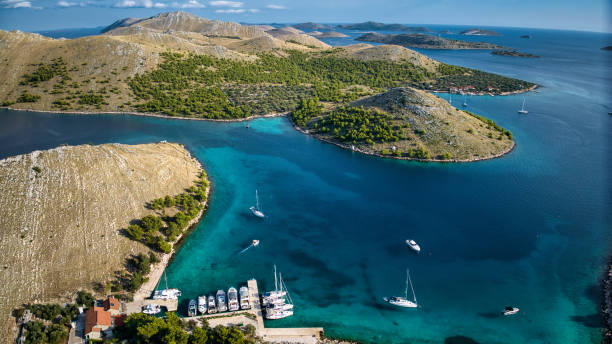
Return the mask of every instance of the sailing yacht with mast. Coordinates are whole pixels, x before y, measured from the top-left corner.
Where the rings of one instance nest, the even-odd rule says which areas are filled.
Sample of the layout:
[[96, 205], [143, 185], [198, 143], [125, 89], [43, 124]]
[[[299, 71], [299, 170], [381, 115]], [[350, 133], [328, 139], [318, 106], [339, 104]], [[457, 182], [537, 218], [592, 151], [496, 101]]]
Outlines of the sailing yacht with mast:
[[525, 97], [523, 97], [523, 101], [521, 109], [518, 112], [518, 113], [523, 114], [528, 114], [528, 112], [529, 111], [525, 110]]
[[263, 304], [265, 308], [265, 318], [269, 320], [282, 319], [293, 315], [293, 308], [294, 306], [285, 284], [280, 273], [277, 280], [276, 265], [275, 267], [275, 290], [265, 293], [263, 299]]
[[[414, 308], [418, 307], [416, 296], [412, 285], [410, 277], [409, 271], [407, 268], [407, 276], [405, 292], [405, 297], [398, 297], [394, 296], [390, 297], [384, 297], [383, 300], [388, 303], [396, 306], [408, 308]], [[408, 285], [409, 283], [412, 290], [414, 301], [408, 300]]]
[[165, 286], [166, 288], [162, 290], [156, 290], [153, 295], [152, 299], [161, 299], [165, 300], [172, 299], [178, 299], [181, 295], [181, 291], [175, 288], [169, 289], [168, 289], [166, 273], [164, 272]]
[[467, 101], [467, 95], [464, 95], [464, 101], [462, 105], [463, 107], [467, 107], [468, 106]]
[[251, 206], [250, 209], [253, 214], [254, 215], [261, 218], [263, 218], [266, 216], [261, 211], [259, 205], [258, 196], [258, 192], [256, 189], [256, 206]]

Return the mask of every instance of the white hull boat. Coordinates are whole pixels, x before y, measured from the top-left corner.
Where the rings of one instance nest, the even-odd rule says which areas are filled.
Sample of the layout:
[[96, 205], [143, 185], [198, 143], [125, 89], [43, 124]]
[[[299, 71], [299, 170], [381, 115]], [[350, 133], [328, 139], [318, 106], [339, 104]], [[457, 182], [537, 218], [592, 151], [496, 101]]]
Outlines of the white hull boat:
[[245, 309], [249, 309], [251, 308], [249, 300], [249, 291], [247, 287], [243, 286], [244, 287], [241, 287], [239, 291], [240, 297], [240, 308], [244, 310]]
[[195, 299], [191, 299], [189, 302], [188, 307], [188, 315], [189, 317], [193, 317], [197, 315], [197, 302]]
[[503, 313], [504, 316], [507, 316], [517, 314], [519, 312], [519, 308], [508, 306], [507, 306], [502, 313]]
[[[388, 303], [395, 306], [407, 308], [417, 308], [418, 305], [415, 293], [413, 288], [408, 269], [407, 272], [407, 278], [406, 283], [405, 296], [403, 297], [391, 296], [393, 297], [384, 297], [383, 300]], [[407, 293], [409, 283], [412, 290], [414, 301], [408, 300], [408, 293]]]
[[208, 298], [208, 314], [213, 314], [217, 313], [217, 311], [215, 297], [211, 295]]
[[227, 311], [226, 296], [225, 292], [222, 290], [218, 290], [216, 294], [217, 307], [219, 312], [223, 312]]
[[177, 289], [163, 289], [161, 290], [157, 290], [154, 292], [153, 299], [168, 300], [176, 300], [181, 296], [181, 292]]
[[256, 189], [256, 205], [249, 208], [253, 215], [260, 218], [264, 218], [265, 216], [261, 210], [260, 209], [258, 198], [258, 192]]
[[207, 297], [205, 296], [199, 296], [198, 299], [198, 312], [201, 314], [206, 314], [207, 310]]
[[240, 309], [238, 298], [238, 293], [235, 287], [230, 287], [228, 291], [228, 305], [229, 311], [236, 311]]
[[[274, 266], [275, 286], [274, 290], [264, 294], [263, 303], [265, 310], [265, 319], [272, 320], [285, 318], [293, 315], [293, 310], [294, 306], [281, 275], [277, 278], [276, 266]], [[280, 283], [280, 289], [278, 288]]]
[[525, 98], [523, 98], [523, 101], [522, 106], [520, 110], [518, 110], [518, 113], [523, 114], [528, 114], [528, 112], [529, 111], [525, 110]]
[[160, 305], [154, 304], [148, 304], [143, 307], [142, 313], [150, 315], [154, 315], [159, 313], [161, 312], [161, 308]]
[[412, 239], [408, 239], [407, 241], [406, 239], [406, 244], [413, 250], [418, 253], [421, 249], [419, 245], [413, 240]]

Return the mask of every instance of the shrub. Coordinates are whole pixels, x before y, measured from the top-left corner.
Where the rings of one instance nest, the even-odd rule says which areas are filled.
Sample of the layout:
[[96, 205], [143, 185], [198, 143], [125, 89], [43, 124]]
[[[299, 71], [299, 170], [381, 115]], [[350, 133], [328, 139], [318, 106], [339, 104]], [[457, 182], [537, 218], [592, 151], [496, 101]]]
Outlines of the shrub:
[[31, 94], [26, 91], [19, 96], [16, 102], [19, 103], [36, 102], [41, 98], [40, 95], [35, 95]]
[[93, 296], [89, 293], [85, 291], [79, 291], [77, 294], [76, 304], [83, 305], [86, 307], [92, 307], [94, 303], [95, 300]]

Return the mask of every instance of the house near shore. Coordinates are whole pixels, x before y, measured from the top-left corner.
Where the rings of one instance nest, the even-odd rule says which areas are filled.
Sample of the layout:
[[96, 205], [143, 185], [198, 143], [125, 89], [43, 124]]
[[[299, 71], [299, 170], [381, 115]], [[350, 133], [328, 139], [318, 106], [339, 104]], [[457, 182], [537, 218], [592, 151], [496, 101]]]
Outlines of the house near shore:
[[102, 307], [98, 306], [94, 306], [87, 309], [85, 316], [84, 339], [97, 339], [112, 337], [112, 328], [122, 324], [126, 315], [120, 314], [120, 306], [119, 302], [116, 298], [110, 297], [102, 302]]

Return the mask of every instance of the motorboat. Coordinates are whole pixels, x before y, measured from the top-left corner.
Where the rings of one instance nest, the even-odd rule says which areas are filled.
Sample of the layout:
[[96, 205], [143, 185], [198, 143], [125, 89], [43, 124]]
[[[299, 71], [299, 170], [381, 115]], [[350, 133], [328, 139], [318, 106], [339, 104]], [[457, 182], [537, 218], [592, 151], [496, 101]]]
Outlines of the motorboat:
[[[412, 285], [409, 270], [407, 270], [407, 275], [405, 293], [404, 297], [393, 296], [391, 297], [384, 297], [383, 300], [388, 303], [395, 306], [407, 308], [414, 308], [418, 307], [416, 296]], [[414, 301], [408, 300], [408, 293], [407, 293], [409, 283], [412, 290], [413, 296]]]
[[258, 198], [258, 192], [256, 189], [256, 205], [249, 208], [250, 210], [253, 214], [254, 215], [260, 218], [264, 218], [265, 216], [261, 210], [260, 209]]
[[156, 304], [148, 304], [143, 307], [142, 313], [150, 315], [154, 315], [160, 313], [161, 311], [161, 306]]
[[255, 247], [259, 245], [260, 241], [256, 239], [252, 241], [252, 246], [253, 246]]
[[418, 253], [421, 249], [419, 245], [413, 240], [412, 239], [408, 239], [407, 241], [406, 239], [406, 244], [412, 249]]
[[240, 308], [244, 310], [245, 309], [249, 309], [251, 308], [249, 300], [249, 292], [248, 287], [244, 286], [243, 286], [239, 289], [240, 301]]
[[212, 314], [217, 313], [217, 310], [215, 298], [212, 294], [208, 298], [208, 308], [207, 312], [208, 314]]
[[195, 299], [191, 299], [189, 302], [188, 307], [188, 315], [189, 317], [193, 317], [197, 315], [197, 302]]
[[204, 294], [204, 296], [199, 296], [198, 299], [198, 312], [201, 314], [206, 314], [207, 310], [207, 298]]
[[226, 293], [222, 290], [218, 290], [216, 294], [217, 307], [219, 312], [223, 312], [227, 311], [226, 297]]
[[503, 315], [506, 316], [517, 314], [519, 312], [519, 308], [508, 306], [502, 311]]
[[227, 294], [228, 298], [228, 305], [229, 311], [236, 311], [240, 309], [238, 297], [238, 293], [235, 287], [230, 287]]
[[174, 289], [168, 289], [156, 290], [153, 295], [152, 299], [163, 300], [178, 300], [178, 299], [181, 295], [181, 291], [177, 289], [173, 288]]

